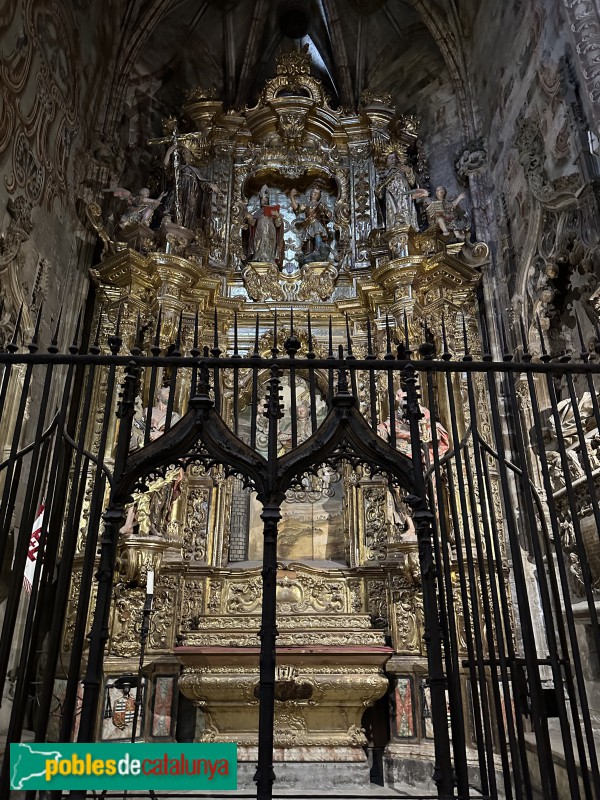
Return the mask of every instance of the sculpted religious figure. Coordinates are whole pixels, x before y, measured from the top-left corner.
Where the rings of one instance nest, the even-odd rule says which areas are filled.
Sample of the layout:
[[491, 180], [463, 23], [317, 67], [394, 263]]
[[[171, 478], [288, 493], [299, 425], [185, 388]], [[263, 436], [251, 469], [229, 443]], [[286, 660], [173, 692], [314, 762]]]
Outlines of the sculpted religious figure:
[[397, 153], [393, 151], [388, 154], [386, 161], [386, 168], [375, 191], [381, 213], [387, 230], [397, 225], [411, 225], [418, 230], [416, 209], [413, 201], [412, 190], [416, 182], [414, 171], [400, 159]]
[[304, 204], [298, 203], [299, 192], [294, 188], [290, 193], [290, 198], [293, 210], [297, 217], [296, 226], [299, 231], [302, 248], [302, 255], [298, 258], [300, 266], [310, 262], [327, 260], [331, 249], [328, 243], [329, 237], [327, 226], [331, 219], [331, 214], [322, 200], [322, 190], [318, 187], [314, 187], [311, 191], [308, 201]]
[[140, 223], [149, 226], [155, 211], [161, 203], [163, 198], [166, 193], [162, 193], [159, 197], [154, 199], [150, 197], [150, 192], [149, 188], [145, 187], [140, 189], [137, 195], [132, 194], [129, 190], [122, 188], [116, 188], [108, 190], [116, 197], [127, 200], [128, 208], [121, 216], [119, 222], [120, 228], [132, 223]]
[[435, 199], [430, 197], [426, 189], [416, 189], [412, 191], [412, 196], [424, 203], [429, 225], [438, 228], [442, 235], [447, 236], [453, 235], [458, 239], [465, 239], [470, 229], [470, 221], [468, 213], [459, 207], [461, 201], [465, 198], [465, 194], [461, 193], [453, 200], [447, 199], [447, 189], [443, 186], [437, 186], [435, 193]]
[[[207, 233], [212, 209], [212, 194], [218, 192], [218, 187], [209, 180], [198, 167], [193, 165], [194, 156], [187, 147], [174, 144], [168, 149], [164, 159], [165, 167], [169, 164], [177, 146], [178, 149], [178, 163], [173, 167], [177, 174], [175, 178], [175, 184], [166, 202], [167, 210], [174, 222], [179, 225], [193, 231], [200, 229]], [[177, 201], [177, 185], [179, 189], [179, 209]]]
[[[412, 449], [410, 431], [410, 426], [404, 415], [405, 393], [403, 389], [399, 389], [395, 396], [396, 406], [394, 411], [395, 417], [395, 442], [391, 440], [391, 422], [390, 417], [378, 425], [378, 434], [387, 440], [400, 451], [407, 455], [412, 457]], [[421, 441], [428, 450], [430, 464], [433, 460], [432, 428], [431, 421], [431, 413], [426, 407], [419, 405], [420, 411], [423, 416], [420, 422]], [[449, 434], [440, 422], [435, 423], [438, 452], [439, 458], [447, 453], [449, 448]]]
[[246, 257], [248, 261], [259, 262], [269, 262], [274, 263], [281, 268], [284, 254], [283, 223], [279, 205], [270, 205], [268, 187], [264, 184], [260, 191], [258, 209], [246, 213], [246, 220], [248, 227], [248, 233], [246, 251]]
[[[121, 529], [121, 534], [130, 535], [136, 533], [142, 536], [165, 536], [173, 504], [180, 492], [180, 484], [184, 474], [180, 467], [176, 467], [168, 470], [164, 477], [158, 477], [148, 483], [146, 491], [133, 493], [134, 502], [128, 509], [125, 525]], [[157, 391], [154, 408], [139, 410], [134, 417], [131, 445], [133, 450], [143, 446], [148, 416], [150, 414], [150, 442], [154, 441], [164, 434], [166, 425], [170, 389], [163, 386]], [[171, 426], [181, 418], [179, 414], [173, 411], [171, 415]]]

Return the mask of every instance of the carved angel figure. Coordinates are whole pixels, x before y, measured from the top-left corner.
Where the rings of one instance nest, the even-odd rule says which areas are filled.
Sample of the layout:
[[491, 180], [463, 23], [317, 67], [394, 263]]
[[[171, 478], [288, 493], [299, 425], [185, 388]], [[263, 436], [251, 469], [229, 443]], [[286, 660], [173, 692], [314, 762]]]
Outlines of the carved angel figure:
[[129, 190], [118, 187], [107, 190], [116, 197], [126, 200], [129, 207], [127, 211], [121, 215], [119, 222], [120, 228], [132, 223], [140, 223], [145, 225], [149, 225], [155, 211], [160, 204], [165, 195], [164, 191], [158, 198], [151, 198], [149, 188], [145, 187], [140, 189], [137, 195], [132, 194]]
[[444, 236], [454, 235], [457, 239], [465, 239], [470, 229], [470, 221], [468, 213], [459, 207], [460, 202], [465, 198], [465, 194], [461, 193], [453, 200], [447, 199], [447, 189], [443, 186], [437, 186], [434, 200], [425, 189], [414, 189], [411, 195], [424, 203], [429, 225], [433, 227], [437, 227]]

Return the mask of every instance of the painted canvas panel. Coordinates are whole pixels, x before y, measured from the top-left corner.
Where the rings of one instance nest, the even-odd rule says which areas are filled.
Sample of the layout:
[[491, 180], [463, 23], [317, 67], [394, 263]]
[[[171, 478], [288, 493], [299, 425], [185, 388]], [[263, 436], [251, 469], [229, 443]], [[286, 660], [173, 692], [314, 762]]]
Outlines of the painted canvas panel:
[[157, 738], [170, 737], [173, 735], [175, 682], [176, 678], [172, 675], [166, 676], [158, 675], [155, 680], [155, 685], [152, 717], [151, 736]]
[[395, 711], [393, 719], [393, 733], [396, 738], [410, 738], [415, 736], [415, 730], [413, 700], [412, 681], [410, 677], [397, 677], [394, 695]]

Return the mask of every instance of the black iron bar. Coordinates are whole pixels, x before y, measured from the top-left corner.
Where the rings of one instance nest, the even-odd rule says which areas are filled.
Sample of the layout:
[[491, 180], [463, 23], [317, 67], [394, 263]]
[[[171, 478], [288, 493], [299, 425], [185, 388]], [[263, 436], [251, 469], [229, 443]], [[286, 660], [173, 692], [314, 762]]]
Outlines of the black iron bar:
[[422, 446], [419, 423], [422, 416], [416, 384], [416, 373], [409, 364], [403, 376], [407, 394], [407, 406], [414, 473], [415, 495], [412, 499], [413, 516], [419, 545], [419, 556], [422, 580], [424, 624], [424, 639], [426, 643], [434, 739], [435, 762], [433, 779], [436, 784], [440, 800], [450, 800], [454, 797], [452, 764], [448, 726], [446, 697], [447, 681], [444, 671], [442, 649], [443, 643], [438, 612], [437, 591], [431, 525], [433, 515], [427, 504], [427, 495], [422, 462]]
[[[488, 657], [485, 661], [491, 668], [490, 674], [498, 734], [498, 742], [502, 766], [505, 794], [508, 799], [512, 797], [511, 773], [506, 745], [506, 738], [498, 678], [498, 669], [500, 673], [506, 714], [506, 726], [512, 754], [516, 753], [516, 739], [510, 711], [511, 701], [504, 645], [504, 633], [497, 593], [496, 578], [494, 567], [494, 555], [491, 545], [488, 514], [485, 501], [493, 502], [493, 497], [486, 498], [478, 444], [480, 435], [477, 420], [477, 410], [472, 375], [466, 375], [469, 416], [474, 444], [472, 456], [475, 468], [476, 484], [473, 478], [471, 463], [469, 457], [465, 458], [469, 498], [474, 524], [474, 540], [477, 556], [477, 565], [485, 623], [486, 638]], [[514, 783], [517, 798], [522, 798], [523, 786], [519, 761], [513, 757]], [[486, 543], [488, 559], [486, 560], [482, 542]], [[475, 493], [476, 486], [479, 491], [479, 503]], [[489, 597], [487, 592], [486, 577], [489, 581]], [[481, 530], [479, 525], [478, 512], [481, 516]]]
[[[291, 428], [291, 444], [292, 448], [296, 447], [298, 442], [297, 433], [298, 429], [297, 418], [296, 376], [295, 359], [296, 352], [293, 347], [285, 347], [290, 359], [289, 370], [290, 400]], [[293, 310], [290, 310], [290, 338], [289, 342], [294, 339], [293, 314]]]
[[[215, 406], [216, 410], [221, 414], [221, 388], [220, 386], [221, 352], [219, 345], [218, 312], [215, 306], [214, 313], [214, 330], [213, 347], [210, 352], [214, 359], [213, 370], [213, 387]], [[223, 368], [231, 367], [231, 364], [224, 364]]]
[[[281, 514], [280, 507], [285, 495], [278, 486], [278, 422], [282, 417], [280, 401], [280, 382], [277, 367], [272, 367], [265, 412], [268, 422], [268, 459], [264, 492], [259, 492], [258, 499], [263, 505], [262, 518], [264, 535], [262, 581], [262, 606], [260, 635], [259, 722], [258, 763], [254, 779], [257, 785], [257, 800], [271, 800], [275, 778], [273, 767], [274, 710], [275, 698], [276, 640], [278, 634], [276, 622], [277, 556], [277, 531]], [[274, 324], [274, 348], [276, 348], [276, 329]]]
[[[435, 519], [433, 528], [439, 588], [440, 608], [444, 611], [447, 634], [445, 641], [445, 654], [451, 715], [452, 739], [458, 796], [462, 800], [470, 797], [465, 735], [466, 727], [463, 708], [459, 666], [458, 638], [452, 582], [452, 571], [449, 552], [451, 538], [449, 533], [445, 511], [444, 481], [440, 464], [439, 445], [436, 426], [437, 414], [432, 372], [427, 372], [427, 392], [431, 421], [433, 460], [435, 480], [430, 482], [430, 507], [436, 509]], [[436, 486], [434, 498], [432, 482]]]
[[[87, 353], [82, 354], [62, 353], [51, 354], [39, 353], [0, 353], [0, 364], [44, 364], [52, 362], [56, 364], [86, 364], [126, 366], [134, 363], [137, 367], [158, 366], [176, 366], [190, 369], [197, 365], [197, 358], [190, 356], [174, 356], [165, 354], [157, 357], [144, 355], [133, 356], [127, 355], [113, 357], [107, 354], [94, 355]], [[600, 363], [592, 362], [583, 363], [577, 362], [562, 363], [526, 362], [473, 361], [468, 363], [461, 362], [459, 367], [456, 362], [435, 361], [435, 372], [487, 373], [491, 371], [498, 374], [513, 373], [553, 374], [600, 375]], [[399, 359], [391, 352], [391, 359], [356, 359], [353, 363], [353, 369], [360, 370], [373, 369], [384, 372], [401, 370], [410, 364], [418, 372], [425, 372], [432, 367], [423, 361]], [[258, 363], [270, 367], [274, 365], [283, 371], [289, 366], [288, 359], [280, 357], [267, 359], [253, 355], [244, 360], [245, 366], [249, 367]], [[206, 358], [206, 367], [211, 368], [217, 366], [222, 368], [233, 367], [232, 357]], [[329, 358], [315, 358], [314, 363], [315, 368], [326, 369], [330, 366]]]
[[[483, 552], [481, 530], [479, 519], [484, 513], [483, 504], [478, 502], [476, 495], [472, 464], [477, 458], [478, 423], [474, 397], [472, 375], [466, 375], [469, 416], [473, 446], [472, 450], [466, 449], [464, 461], [466, 485], [473, 524], [473, 542], [469, 532], [466, 538], [468, 563], [473, 572], [478, 577], [473, 594], [477, 597], [477, 588], [479, 588], [480, 604], [483, 609], [488, 657], [491, 661], [491, 684], [501, 761], [506, 794], [511, 798], [512, 794], [508, 756], [506, 749], [504, 726], [501, 701], [497, 677], [498, 664], [492, 624], [492, 617], [486, 579], [486, 566]], [[494, 728], [490, 714], [489, 746], [493, 752], [490, 759], [494, 780], [491, 784], [492, 794], [495, 790], [495, 772], [493, 754], [494, 744]], [[462, 319], [464, 351], [463, 362], [473, 361], [469, 349], [466, 321], [464, 315]], [[482, 692], [486, 698], [488, 681], [484, 679]], [[477, 560], [477, 566], [474, 562], [473, 545], [474, 543]], [[493, 573], [489, 575], [490, 585], [494, 578]], [[465, 525], [465, 531], [471, 531], [469, 527]]]
[[[250, 446], [254, 451], [256, 448], [257, 426], [258, 408], [258, 379], [259, 367], [257, 363], [252, 364], [252, 387], [251, 400], [250, 429]], [[257, 362], [260, 358], [259, 347], [259, 316], [257, 313], [256, 320], [254, 346], [253, 361]]]
[[[21, 738], [26, 710], [27, 696], [34, 678], [33, 674], [36, 660], [35, 645], [37, 638], [36, 616], [35, 615], [39, 584], [43, 563], [43, 549], [45, 542], [40, 541], [32, 582], [31, 589], [21, 641], [21, 649], [17, 671], [17, 678], [13, 696], [13, 705], [6, 737], [6, 742], [18, 742]], [[40, 459], [34, 478], [30, 469], [30, 484], [33, 488], [32, 497], [38, 499], [41, 495], [46, 462], [50, 443], [47, 439], [41, 447]], [[9, 772], [8, 755], [5, 751], [4, 764], [4, 771]], [[12, 589], [16, 594], [20, 588], [18, 584]], [[0, 785], [0, 794], [5, 788], [1, 780]], [[19, 573], [15, 572], [14, 577], [18, 580]]]
[[[519, 677], [517, 666], [526, 665], [525, 659], [519, 658], [516, 654], [513, 637], [512, 622], [504, 568], [498, 523], [494, 511], [494, 496], [489, 468], [485, 450], [480, 446], [480, 463], [484, 482], [485, 494], [488, 500], [490, 541], [486, 537], [486, 548], [488, 556], [489, 574], [493, 575], [495, 566], [497, 581], [491, 582], [492, 590], [497, 589], [501, 611], [497, 628], [498, 633], [497, 642], [499, 646], [501, 636], [504, 632], [504, 638], [511, 683], [506, 689], [507, 717], [513, 704], [515, 709], [514, 719], [517, 736], [517, 748], [511, 751], [513, 766], [521, 766], [525, 795], [529, 800], [533, 797], [530, 772], [526, 753], [525, 732], [523, 718], [530, 713], [525, 699], [518, 691], [510, 691], [510, 685], [515, 689], [518, 685]], [[487, 535], [488, 531], [484, 526], [484, 534]], [[515, 783], [518, 778], [516, 768]]]
[[[554, 425], [558, 446], [568, 502], [576, 545], [577, 555], [580, 561], [581, 572], [591, 623], [591, 630], [596, 648], [600, 653], [600, 627], [592, 589], [590, 569], [582, 534], [576, 497], [570, 472], [568, 459], [566, 455], [567, 447], [565, 442], [555, 389], [551, 375], [547, 374], [546, 382], [551, 408], [551, 413]], [[542, 359], [549, 359], [546, 354]]]
[[500, 414], [500, 407], [496, 384], [496, 373], [489, 370], [487, 378], [493, 433], [499, 455], [498, 465], [504, 504], [505, 519], [515, 579], [514, 583], [521, 627], [529, 691], [531, 699], [531, 714], [540, 762], [548, 767], [540, 771], [542, 791], [545, 798], [557, 799], [557, 787], [547, 722], [544, 713], [542, 689], [537, 660], [537, 649], [531, 616], [530, 600], [521, 555], [521, 545], [512, 504], [507, 471], [504, 461], [504, 442]]
[[[547, 532], [544, 537], [547, 566], [554, 593], [557, 598], [554, 611], [564, 656], [559, 662], [563, 668], [566, 685], [572, 711], [572, 719], [580, 761], [582, 768], [586, 761], [581, 726], [578, 718], [576, 689], [573, 679], [569, 655], [571, 654], [576, 677], [579, 701], [588, 746], [590, 762], [594, 779], [596, 795], [600, 798], [600, 786], [594, 737], [587, 698], [579, 645], [572, 612], [569, 610], [570, 596], [567, 569], [562, 548], [558, 519], [548, 465], [533, 377], [528, 375], [528, 387], [531, 400], [535, 438], [544, 488], [548, 505], [548, 515], [552, 529], [553, 547]], [[554, 568], [553, 558], [555, 558], [559, 574], [570, 646], [567, 644], [563, 621], [563, 617]], [[581, 769], [586, 797], [590, 797], [589, 777], [587, 770]]]
[[[331, 366], [331, 361], [335, 360], [333, 344], [332, 319], [330, 315], [329, 319], [328, 338], [328, 362], [322, 367], [328, 370], [328, 389], [327, 400], [328, 408], [331, 408], [331, 405], [334, 393], [334, 369], [336, 368]], [[314, 360], [313, 367], [317, 365], [318, 360]]]
[[50, 713], [49, 697], [53, 690], [53, 679], [61, 651], [63, 627], [69, 600], [73, 567], [86, 482], [88, 473], [87, 466], [88, 462], [83, 451], [91, 413], [94, 390], [96, 382], [96, 367], [91, 365], [87, 375], [82, 406], [76, 410], [81, 414], [74, 462], [70, 472], [71, 487], [66, 513], [60, 558], [58, 563], [52, 616], [49, 627], [45, 674], [43, 678], [42, 689], [43, 700], [40, 704], [40, 716], [44, 721]]
[[[482, 783], [482, 794], [496, 793], [496, 784], [490, 716], [489, 712], [485, 671], [480, 662], [483, 657], [483, 645], [479, 620], [479, 605], [476, 580], [472, 552], [471, 520], [466, 496], [462, 452], [455, 444], [453, 460], [447, 465], [448, 481], [460, 586], [466, 642], [470, 665], [471, 694]], [[459, 441], [457, 414], [451, 375], [446, 373], [447, 391], [452, 438], [454, 444]], [[458, 493], [460, 512], [456, 501], [456, 493]], [[462, 539], [464, 534], [464, 546]]]
[[[20, 388], [20, 396], [17, 414], [14, 427], [6, 472], [4, 476], [4, 484], [0, 509], [0, 565], [3, 563], [17, 495], [22, 464], [22, 459], [17, 460], [17, 454], [23, 429], [23, 424], [26, 418], [25, 412], [33, 373], [34, 364], [28, 364], [25, 371], [22, 384]], [[0, 676], [4, 673], [6, 666], [3, 662], [0, 648]], [[34, 350], [37, 350], [37, 344], [33, 344]], [[4, 626], [8, 623], [5, 615]]]
[[[155, 403], [155, 399], [157, 383], [157, 376], [158, 368], [157, 364], [153, 364], [151, 368], [148, 394], [146, 406], [146, 414], [144, 430], [144, 445], [148, 445], [151, 441], [152, 415], [152, 409]], [[161, 351], [161, 346], [160, 341], [162, 322], [162, 306], [159, 305], [154, 342], [151, 348], [152, 357], [159, 358]]]
[[[194, 321], [194, 332], [192, 349], [190, 350], [190, 354], [195, 360], [201, 355], [201, 351], [199, 347], [199, 309], [197, 304], [196, 307]], [[190, 399], [197, 394], [197, 380], [198, 368], [197, 363], [192, 369], [190, 385]]]
[[315, 371], [311, 361], [315, 360], [315, 353], [313, 347], [313, 340], [311, 322], [310, 309], [307, 316], [308, 334], [308, 347], [307, 358], [309, 360], [309, 386], [310, 406], [311, 432], [313, 435], [317, 429], [316, 385]]
[[[53, 370], [49, 368], [46, 372], [41, 392], [39, 412], [34, 435], [34, 444], [29, 465], [29, 478], [25, 489], [18, 535], [15, 542], [12, 570], [13, 578], [17, 583], [24, 572], [29, 550], [31, 533], [37, 510], [39, 497], [34, 494], [36, 486], [36, 476], [43, 467], [40, 461], [42, 450], [42, 442], [41, 438], [45, 425], [52, 382]], [[33, 375], [33, 365], [26, 370], [11, 447], [10, 458], [2, 502], [2, 514], [6, 515], [3, 528], [3, 539], [0, 543], [0, 564], [2, 564], [16, 500], [20, 485], [19, 480], [24, 459], [15, 460], [25, 415], [25, 410]], [[0, 639], [0, 677], [5, 675], [14, 645], [13, 639], [21, 593], [13, 584], [13, 590], [8, 594]], [[41, 316], [38, 315], [34, 336], [29, 346], [30, 350], [37, 349], [37, 338]]]
[[[97, 467], [95, 471], [88, 519], [85, 545], [81, 575], [79, 598], [74, 625], [73, 636], [59, 741], [70, 741], [76, 704], [77, 692], [80, 677], [81, 663], [92, 588], [98, 537], [106, 484], [106, 477], [101, 469]], [[97, 449], [100, 458], [104, 461], [107, 451], [107, 440], [114, 400], [116, 377], [116, 369], [114, 365], [108, 369], [101, 431]], [[117, 353], [121, 343], [119, 339], [112, 344]]]
[[[234, 365], [233, 370], [233, 429], [235, 436], [239, 435], [239, 379], [239, 367]], [[237, 310], [234, 314], [234, 335], [233, 358], [241, 359], [238, 347], [238, 325]]]
[[[174, 365], [171, 371], [169, 382], [169, 393], [165, 415], [164, 432], [167, 432], [171, 426], [177, 387], [178, 366]], [[181, 356], [180, 347], [181, 349], [182, 323], [182, 313], [180, 313], [177, 333], [172, 354], [175, 356]], [[140, 337], [139, 347], [143, 348], [143, 342]]]
[[[374, 368], [370, 368], [368, 372], [369, 378], [369, 401], [371, 428], [376, 432], [378, 425], [378, 417], [376, 384]], [[367, 359], [372, 360], [376, 358], [373, 348], [371, 324], [369, 315], [367, 318]]]
[[[91, 631], [89, 637], [89, 649], [87, 667], [83, 682], [84, 690], [78, 737], [78, 742], [93, 742], [95, 737], [96, 718], [100, 694], [105, 644], [108, 638], [108, 625], [110, 612], [114, 571], [119, 533], [125, 519], [124, 506], [129, 498], [120, 496], [116, 485], [112, 490], [108, 508], [103, 516], [105, 525], [100, 544], [100, 554], [98, 570], [98, 587]], [[115, 480], [120, 479], [125, 470], [130, 444], [133, 417], [135, 412], [135, 401], [138, 385], [138, 369], [134, 362], [126, 370], [123, 384], [122, 397], [118, 411], [120, 423], [115, 456], [114, 470]]]
[[[387, 377], [387, 385], [389, 412], [389, 421], [390, 425], [389, 436], [392, 446], [396, 446], [396, 394], [394, 384], [394, 373], [388, 370]], [[391, 349], [391, 339], [388, 313], [386, 313], [386, 352], [385, 359], [389, 361], [393, 360], [394, 356]], [[408, 351], [408, 344], [405, 343], [406, 348]]]
[[[346, 361], [351, 362], [355, 360], [355, 357], [353, 353], [352, 340], [350, 331], [348, 315], [346, 313], [345, 318], [347, 349]], [[357, 375], [356, 370], [350, 369], [351, 391], [353, 396], [360, 402], [357, 386]]]
[[[559, 619], [561, 605], [558, 591], [552, 599], [547, 577], [548, 572], [552, 567], [546, 565], [541, 548], [540, 538], [536, 522], [536, 515], [528, 479], [527, 461], [524, 448], [524, 435], [519, 414], [512, 414], [514, 430], [517, 464], [524, 473], [521, 488], [525, 503], [526, 519], [529, 529], [529, 539], [533, 553], [537, 571], [537, 582], [545, 625], [546, 642], [548, 647], [557, 704], [567, 770], [574, 783], [571, 787], [572, 797], [580, 798], [580, 793], [570, 728], [564, 695], [562, 672], [559, 662], [559, 648], [555, 631], [555, 625], [560, 629], [563, 620]], [[506, 378], [511, 408], [518, 409], [516, 390], [513, 373], [509, 373]], [[587, 766], [584, 762], [582, 769], [587, 770]], [[569, 652], [565, 648], [564, 657]], [[553, 616], [553, 607], [557, 614]], [[589, 796], [586, 787], [586, 796]]]

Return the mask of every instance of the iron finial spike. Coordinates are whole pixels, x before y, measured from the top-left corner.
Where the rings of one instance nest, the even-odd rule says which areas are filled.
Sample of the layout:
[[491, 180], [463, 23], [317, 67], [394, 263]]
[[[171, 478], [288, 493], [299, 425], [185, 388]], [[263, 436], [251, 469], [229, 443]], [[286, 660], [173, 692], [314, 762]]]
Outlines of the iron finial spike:
[[451, 353], [449, 352], [445, 316], [444, 312], [442, 310], [441, 318], [442, 338], [443, 348], [443, 352], [441, 356], [442, 360], [450, 361], [452, 357]]
[[123, 303], [120, 303], [118, 308], [116, 328], [115, 335], [118, 338], [120, 335], [120, 330], [122, 321], [123, 307]]
[[216, 306], [214, 309], [214, 350], [218, 349], [219, 345], [218, 336], [218, 312]]
[[353, 356], [352, 349], [352, 338], [351, 340], [349, 321], [347, 313], [345, 315], [345, 319], [347, 339], [347, 356]]
[[293, 309], [294, 308], [290, 307], [290, 336], [293, 336], [294, 334], [293, 312]]
[[43, 300], [40, 304], [36, 318], [32, 340], [32, 343], [37, 343], [38, 340], [43, 308]]
[[522, 348], [524, 356], [529, 355], [528, 339], [525, 327], [523, 318], [521, 314], [519, 314], [519, 323], [521, 338]]
[[194, 335], [193, 346], [194, 350], [198, 350], [199, 336], [199, 308], [196, 304], [194, 324]]
[[371, 328], [370, 317], [367, 313], [367, 355], [373, 355], [372, 338], [372, 333]]
[[580, 322], [579, 315], [575, 309], [575, 315], [576, 323], [581, 349], [581, 357], [584, 358], [588, 355], [586, 347], [584, 340], [582, 328]]
[[278, 339], [277, 322], [277, 309], [274, 310], [273, 333], [273, 346], [272, 353], [274, 357], [277, 355], [277, 343]]
[[540, 344], [542, 352], [542, 356], [547, 356], [548, 354], [546, 346], [540, 319], [539, 314], [536, 313], [536, 323], [538, 331], [540, 338]]
[[331, 359], [332, 358], [334, 357], [333, 350], [333, 341], [332, 322], [332, 318], [330, 314], [329, 319], [329, 329], [328, 333], [329, 339], [329, 351], [328, 355]]
[[79, 338], [80, 329], [82, 320], [82, 309], [80, 309], [78, 313], [77, 321], [75, 330], [73, 338], [73, 346], [77, 346], [77, 342]]
[[501, 314], [500, 319], [500, 334], [501, 342], [503, 353], [503, 360], [510, 360], [511, 357], [509, 349], [507, 333], [505, 325], [503, 316]]
[[392, 354], [391, 345], [391, 332], [389, 322], [389, 315], [386, 310], [385, 326], [386, 324], [386, 354]]
[[[51, 345], [57, 346], [58, 342], [58, 338], [62, 320], [63, 308], [61, 304], [55, 328], [54, 333], [51, 340]], [[20, 322], [22, 309], [22, 305], [17, 322], [17, 329]], [[15, 330], [15, 336], [16, 334], [16, 328]]]
[[407, 353], [410, 353], [410, 349], [409, 330], [406, 308], [403, 311], [404, 332], [405, 344]]
[[160, 347], [160, 338], [162, 323], [162, 305], [159, 305], [155, 335], [154, 343], [155, 347]]
[[238, 324], [237, 309], [234, 313], [234, 355], [238, 355]]
[[99, 346], [100, 335], [102, 322], [103, 304], [100, 304], [99, 308], [97, 325], [96, 328], [94, 343], [94, 347], [98, 348]]
[[463, 343], [464, 349], [464, 355], [467, 356], [471, 353], [469, 353], [468, 337], [465, 314], [463, 312], [462, 317]]
[[313, 347], [312, 338], [311, 317], [309, 308], [307, 317], [308, 337], [308, 349], [309, 353], [312, 353]]
[[254, 346], [254, 351], [253, 355], [258, 357], [259, 353], [259, 315], [257, 312], [256, 317], [255, 335]]
[[175, 346], [176, 344], [176, 350], [179, 352], [181, 346], [182, 334], [183, 311], [181, 309], [179, 316], [178, 328], [177, 332]]

